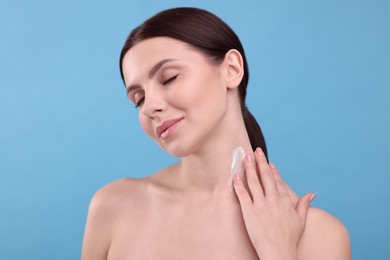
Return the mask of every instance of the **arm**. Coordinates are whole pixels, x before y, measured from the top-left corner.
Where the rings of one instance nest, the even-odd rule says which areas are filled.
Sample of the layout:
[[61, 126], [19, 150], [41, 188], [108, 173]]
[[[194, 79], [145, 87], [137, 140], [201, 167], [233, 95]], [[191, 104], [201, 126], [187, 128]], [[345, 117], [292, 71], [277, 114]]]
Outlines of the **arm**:
[[111, 220], [109, 205], [107, 201], [107, 193], [102, 187], [93, 197], [90, 204], [84, 235], [84, 238], [82, 248], [82, 253], [81, 260], [106, 260], [110, 244], [110, 233], [109, 224]]

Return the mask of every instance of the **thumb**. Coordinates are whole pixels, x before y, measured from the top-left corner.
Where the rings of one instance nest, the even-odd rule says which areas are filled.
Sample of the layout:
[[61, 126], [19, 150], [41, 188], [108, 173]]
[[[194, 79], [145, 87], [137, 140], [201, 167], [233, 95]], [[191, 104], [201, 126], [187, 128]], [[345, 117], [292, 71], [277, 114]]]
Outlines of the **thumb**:
[[302, 226], [305, 226], [306, 220], [306, 218], [310, 202], [312, 202], [314, 199], [316, 195], [313, 193], [307, 193], [299, 199], [297, 203], [296, 210], [300, 218]]

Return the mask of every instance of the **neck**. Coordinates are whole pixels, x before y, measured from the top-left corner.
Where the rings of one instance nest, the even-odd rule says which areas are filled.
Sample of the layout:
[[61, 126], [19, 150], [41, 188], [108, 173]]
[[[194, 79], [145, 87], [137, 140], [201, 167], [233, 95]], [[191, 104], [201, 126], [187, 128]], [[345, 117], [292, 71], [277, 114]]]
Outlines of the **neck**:
[[182, 188], [188, 191], [204, 192], [209, 196], [211, 195], [216, 197], [234, 194], [231, 184], [231, 167], [233, 150], [240, 146], [247, 152], [252, 151], [251, 145], [249, 139], [242, 116], [240, 115], [232, 118], [241, 118], [232, 125], [233, 120], [225, 120], [219, 124], [218, 129], [203, 143], [198, 151], [182, 159], [179, 165], [177, 184]]

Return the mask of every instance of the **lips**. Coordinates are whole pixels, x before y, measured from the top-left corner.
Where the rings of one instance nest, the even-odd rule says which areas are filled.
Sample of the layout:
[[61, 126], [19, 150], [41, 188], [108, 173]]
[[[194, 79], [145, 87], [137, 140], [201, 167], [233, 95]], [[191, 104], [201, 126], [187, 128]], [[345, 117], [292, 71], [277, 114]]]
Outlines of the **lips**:
[[181, 118], [173, 119], [165, 121], [161, 124], [162, 125], [157, 126], [156, 130], [156, 134], [160, 139], [162, 135], [162, 134], [177, 123], [183, 119], [183, 117]]

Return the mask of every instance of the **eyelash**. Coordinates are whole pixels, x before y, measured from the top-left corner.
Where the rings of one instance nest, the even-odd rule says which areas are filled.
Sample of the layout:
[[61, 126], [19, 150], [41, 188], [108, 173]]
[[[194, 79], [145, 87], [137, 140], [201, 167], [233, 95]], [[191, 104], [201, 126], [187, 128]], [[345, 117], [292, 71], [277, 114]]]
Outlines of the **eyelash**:
[[144, 98], [141, 99], [141, 100], [136, 103], [135, 108], [139, 108], [140, 104], [141, 106], [144, 100]]
[[166, 85], [173, 81], [174, 80], [179, 76], [177, 75], [176, 75], [172, 77], [167, 80], [166, 79], [163, 83], [162, 81], [162, 85]]
[[[176, 79], [179, 75], [178, 74], [162, 82], [162, 85], [167, 85]], [[142, 104], [144, 102], [144, 98], [141, 99], [136, 103], [135, 108], [139, 108]]]

